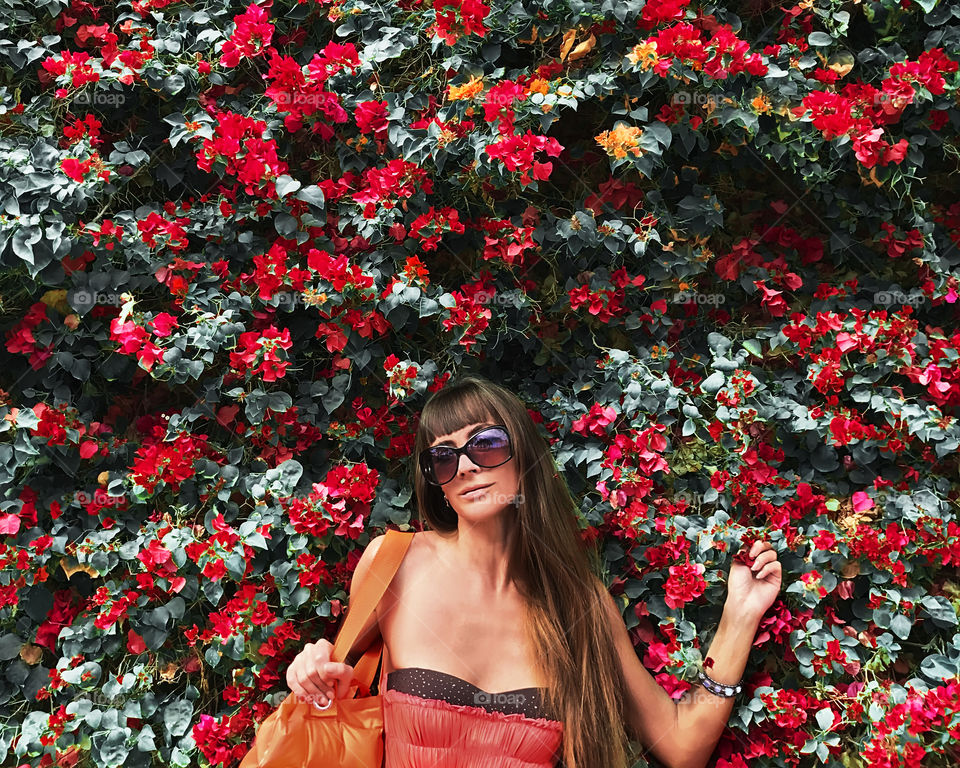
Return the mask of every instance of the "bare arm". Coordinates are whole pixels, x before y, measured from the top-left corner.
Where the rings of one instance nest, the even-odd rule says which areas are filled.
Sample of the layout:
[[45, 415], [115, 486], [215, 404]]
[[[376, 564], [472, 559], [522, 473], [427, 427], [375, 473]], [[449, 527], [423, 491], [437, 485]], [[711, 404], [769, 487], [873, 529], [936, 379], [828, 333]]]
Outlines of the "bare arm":
[[[675, 703], [644, 667], [634, 649], [624, 622], [613, 598], [604, 590], [604, 601], [614, 634], [627, 688], [625, 699], [628, 733], [650, 750], [657, 759], [670, 768], [702, 768], [706, 765], [730, 719], [735, 699], [717, 696], [698, 685]], [[741, 679], [759, 623], [759, 617], [737, 613], [736, 608], [727, 603], [714, 638], [706, 655], [715, 661], [708, 675], [718, 683], [734, 685]]]
[[[736, 697], [723, 697], [712, 694], [700, 685], [688, 692], [679, 703], [680, 714], [679, 718], [681, 743], [687, 745], [687, 753], [682, 765], [698, 768], [705, 766], [729, 721]], [[761, 618], [738, 613], [729, 603], [725, 606], [718, 628], [705, 657], [713, 659], [713, 668], [704, 671], [712, 679], [719, 683], [734, 686], [741, 680]]]
[[683, 766], [684, 753], [681, 747], [678, 705], [656, 681], [643, 665], [634, 648], [624, 621], [612, 596], [604, 587], [601, 592], [614, 637], [626, 685], [625, 697], [626, 727], [631, 738], [640, 742], [664, 765], [670, 768], [679, 768]]

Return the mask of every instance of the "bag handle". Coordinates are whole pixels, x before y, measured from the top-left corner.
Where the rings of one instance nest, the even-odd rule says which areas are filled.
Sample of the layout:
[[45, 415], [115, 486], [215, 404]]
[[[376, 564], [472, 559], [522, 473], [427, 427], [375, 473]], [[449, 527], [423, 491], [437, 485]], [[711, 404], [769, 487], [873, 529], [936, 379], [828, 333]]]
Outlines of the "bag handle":
[[[404, 532], [388, 529], [372, 564], [368, 577], [360, 587], [354, 599], [348, 606], [346, 617], [337, 635], [331, 655], [331, 661], [342, 662], [352, 649], [365, 622], [373, 612], [389, 586], [414, 536], [414, 532]], [[355, 679], [360, 680], [369, 689], [382, 648], [382, 638], [371, 644], [355, 667]]]

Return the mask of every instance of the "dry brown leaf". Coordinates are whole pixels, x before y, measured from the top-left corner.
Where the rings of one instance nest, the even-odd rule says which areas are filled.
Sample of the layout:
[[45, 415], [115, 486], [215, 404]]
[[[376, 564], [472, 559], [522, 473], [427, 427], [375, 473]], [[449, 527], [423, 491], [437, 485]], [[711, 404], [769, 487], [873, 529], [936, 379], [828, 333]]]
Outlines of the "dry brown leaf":
[[855, 57], [849, 52], [843, 50], [832, 55], [828, 61], [827, 66], [841, 77], [845, 77], [852, 69], [855, 63]]
[[69, 580], [74, 573], [81, 572], [86, 573], [92, 577], [99, 577], [99, 572], [88, 565], [81, 565], [73, 558], [65, 558], [60, 561], [61, 568]]
[[518, 42], [522, 44], [531, 44], [537, 40], [538, 34], [538, 30], [536, 24], [532, 28], [532, 33], [530, 39], [522, 39], [518, 38]]
[[841, 572], [842, 576], [846, 579], [852, 579], [860, 574], [860, 565], [858, 561], [852, 561], [847, 563], [842, 567]]
[[583, 57], [593, 49], [596, 43], [596, 39], [595, 35], [591, 33], [590, 37], [585, 41], [577, 45], [570, 54], [568, 58], [569, 61], [573, 61]]
[[169, 682], [173, 680], [178, 672], [179, 668], [174, 662], [170, 662], [163, 668], [159, 672], [160, 676], [164, 681]]
[[45, 292], [40, 298], [41, 302], [65, 315], [69, 314], [72, 311], [66, 300], [67, 293], [67, 289], [53, 289]]
[[560, 60], [565, 61], [568, 54], [574, 43], [576, 35], [576, 29], [569, 29], [564, 34], [560, 52]]
[[42, 647], [27, 642], [21, 647], [19, 655], [22, 660], [29, 665], [34, 665], [38, 663], [42, 657]]

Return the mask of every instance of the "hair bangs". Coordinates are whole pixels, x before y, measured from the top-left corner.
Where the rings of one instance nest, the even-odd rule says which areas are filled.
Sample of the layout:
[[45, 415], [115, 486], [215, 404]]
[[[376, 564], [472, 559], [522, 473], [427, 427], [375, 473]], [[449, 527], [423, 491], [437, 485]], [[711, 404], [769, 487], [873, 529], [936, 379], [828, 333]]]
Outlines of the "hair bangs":
[[458, 431], [469, 425], [488, 422], [505, 423], [496, 404], [487, 398], [485, 392], [475, 386], [466, 386], [453, 390], [441, 390], [423, 410], [421, 418], [421, 427], [427, 446], [438, 438]]

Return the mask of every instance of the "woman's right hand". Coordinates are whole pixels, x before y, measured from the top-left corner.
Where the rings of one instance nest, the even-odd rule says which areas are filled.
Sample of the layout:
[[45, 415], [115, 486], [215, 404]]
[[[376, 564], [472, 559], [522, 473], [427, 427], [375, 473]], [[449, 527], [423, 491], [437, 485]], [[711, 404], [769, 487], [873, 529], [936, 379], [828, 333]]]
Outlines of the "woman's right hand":
[[333, 699], [345, 697], [349, 690], [354, 674], [354, 667], [344, 662], [331, 662], [330, 658], [334, 645], [326, 640], [321, 640], [316, 643], [307, 643], [304, 648], [293, 660], [287, 669], [286, 680], [291, 692], [325, 710]]

